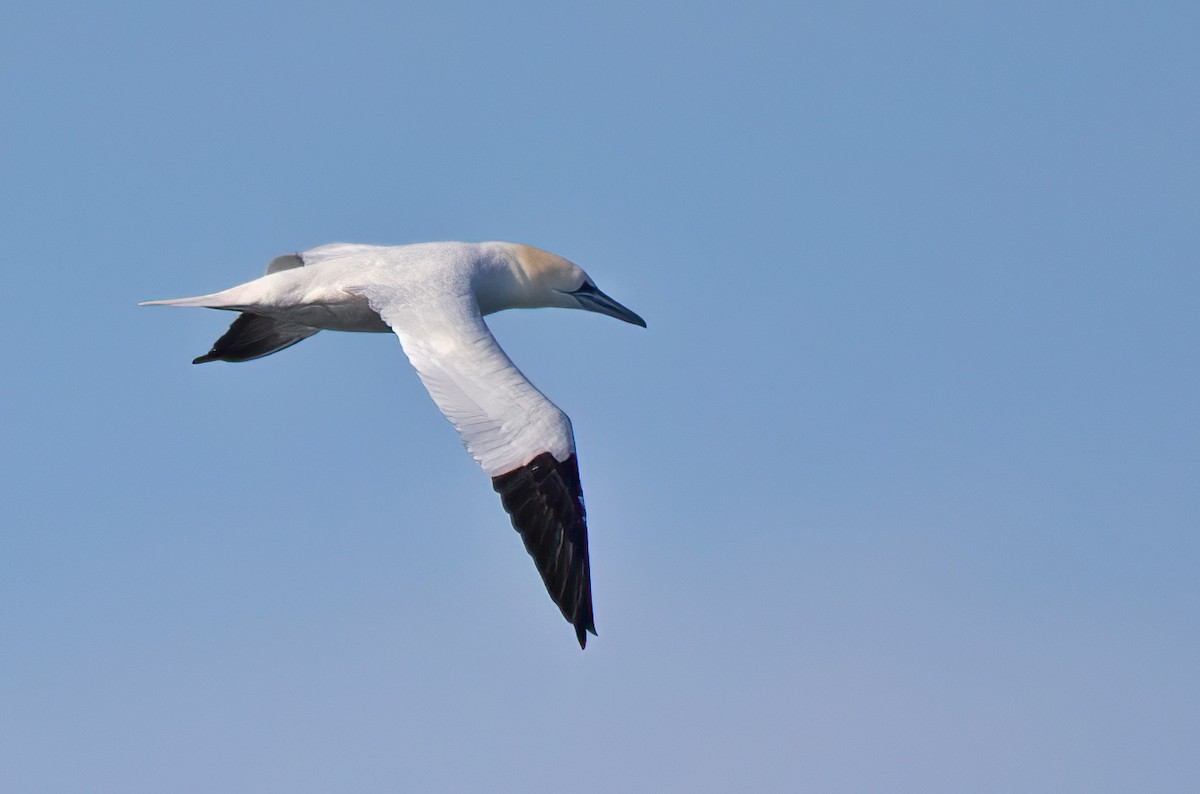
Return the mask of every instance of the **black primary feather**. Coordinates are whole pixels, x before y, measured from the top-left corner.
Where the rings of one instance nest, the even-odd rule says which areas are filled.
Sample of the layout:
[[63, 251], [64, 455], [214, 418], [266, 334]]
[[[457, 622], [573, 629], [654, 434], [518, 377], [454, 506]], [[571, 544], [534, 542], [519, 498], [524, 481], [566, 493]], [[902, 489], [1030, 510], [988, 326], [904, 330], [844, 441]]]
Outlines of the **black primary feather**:
[[218, 360], [240, 362], [260, 358], [287, 348], [318, 332], [319, 329], [295, 323], [281, 321], [244, 311], [231, 325], [227, 332], [216, 341], [208, 353], [193, 360], [193, 365]]
[[559, 463], [550, 452], [543, 452], [526, 465], [493, 478], [493, 484], [535, 564], [551, 597], [569, 622], [573, 624], [581, 648], [586, 647], [586, 632], [596, 633], [593, 618], [585, 507], [575, 454]]

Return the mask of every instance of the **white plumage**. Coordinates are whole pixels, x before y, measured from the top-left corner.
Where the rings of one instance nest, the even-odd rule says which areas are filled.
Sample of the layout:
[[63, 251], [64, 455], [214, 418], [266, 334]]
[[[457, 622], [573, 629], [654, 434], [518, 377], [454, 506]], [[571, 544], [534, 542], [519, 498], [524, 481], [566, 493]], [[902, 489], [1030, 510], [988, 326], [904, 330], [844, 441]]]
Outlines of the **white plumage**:
[[321, 330], [394, 332], [436, 404], [458, 430], [466, 447], [490, 476], [556, 603], [575, 627], [581, 646], [586, 642], [585, 630], [593, 632], [585, 517], [570, 420], [523, 376], [495, 341], [482, 316], [508, 308], [561, 307], [600, 312], [645, 327], [643, 319], [599, 291], [584, 271], [562, 257], [521, 244], [497, 243], [431, 243], [391, 247], [338, 243], [272, 259], [263, 277], [215, 294], [142, 304], [204, 307], [242, 312], [226, 334], [197, 363], [217, 360], [244, 361], [275, 353]]

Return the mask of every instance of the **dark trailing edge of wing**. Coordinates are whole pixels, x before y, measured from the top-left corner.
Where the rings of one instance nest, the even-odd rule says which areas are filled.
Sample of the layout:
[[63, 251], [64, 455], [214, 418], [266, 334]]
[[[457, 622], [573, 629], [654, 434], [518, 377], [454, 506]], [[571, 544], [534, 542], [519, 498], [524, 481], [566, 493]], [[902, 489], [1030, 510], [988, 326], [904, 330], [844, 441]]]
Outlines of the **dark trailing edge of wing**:
[[319, 329], [294, 323], [284, 322], [244, 311], [231, 325], [226, 333], [218, 339], [208, 353], [193, 360], [193, 365], [218, 360], [232, 362], [242, 362], [266, 356], [291, 346], [316, 333]]
[[576, 457], [573, 453], [566, 461], [558, 462], [550, 452], [543, 452], [526, 465], [493, 478], [493, 484], [535, 564], [550, 595], [568, 621], [574, 625], [580, 648], [586, 647], [586, 631], [596, 635], [592, 607], [585, 510]]

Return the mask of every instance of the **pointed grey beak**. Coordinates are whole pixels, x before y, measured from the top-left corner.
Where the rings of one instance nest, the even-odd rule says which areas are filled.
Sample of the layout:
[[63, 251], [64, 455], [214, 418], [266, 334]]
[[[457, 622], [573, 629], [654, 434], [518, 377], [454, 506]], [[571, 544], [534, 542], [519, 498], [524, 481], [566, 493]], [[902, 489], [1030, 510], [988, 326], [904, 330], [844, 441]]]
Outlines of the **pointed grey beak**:
[[591, 284], [585, 283], [580, 289], [569, 293], [577, 299], [581, 308], [610, 316], [626, 322], [646, 328], [646, 322], [637, 314], [605, 294]]

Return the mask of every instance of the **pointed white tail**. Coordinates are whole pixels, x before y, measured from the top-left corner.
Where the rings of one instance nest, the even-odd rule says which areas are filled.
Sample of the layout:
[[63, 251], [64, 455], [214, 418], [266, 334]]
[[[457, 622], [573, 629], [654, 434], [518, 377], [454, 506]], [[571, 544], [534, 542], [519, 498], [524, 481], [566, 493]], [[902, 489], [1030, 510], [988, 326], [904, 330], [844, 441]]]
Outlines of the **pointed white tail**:
[[234, 308], [238, 306], [232, 299], [230, 293], [234, 290], [227, 290], [222, 292], [205, 295], [175, 299], [144, 301], [137, 305], [142, 306], [151, 306], [155, 305], [211, 308], [222, 309]]

